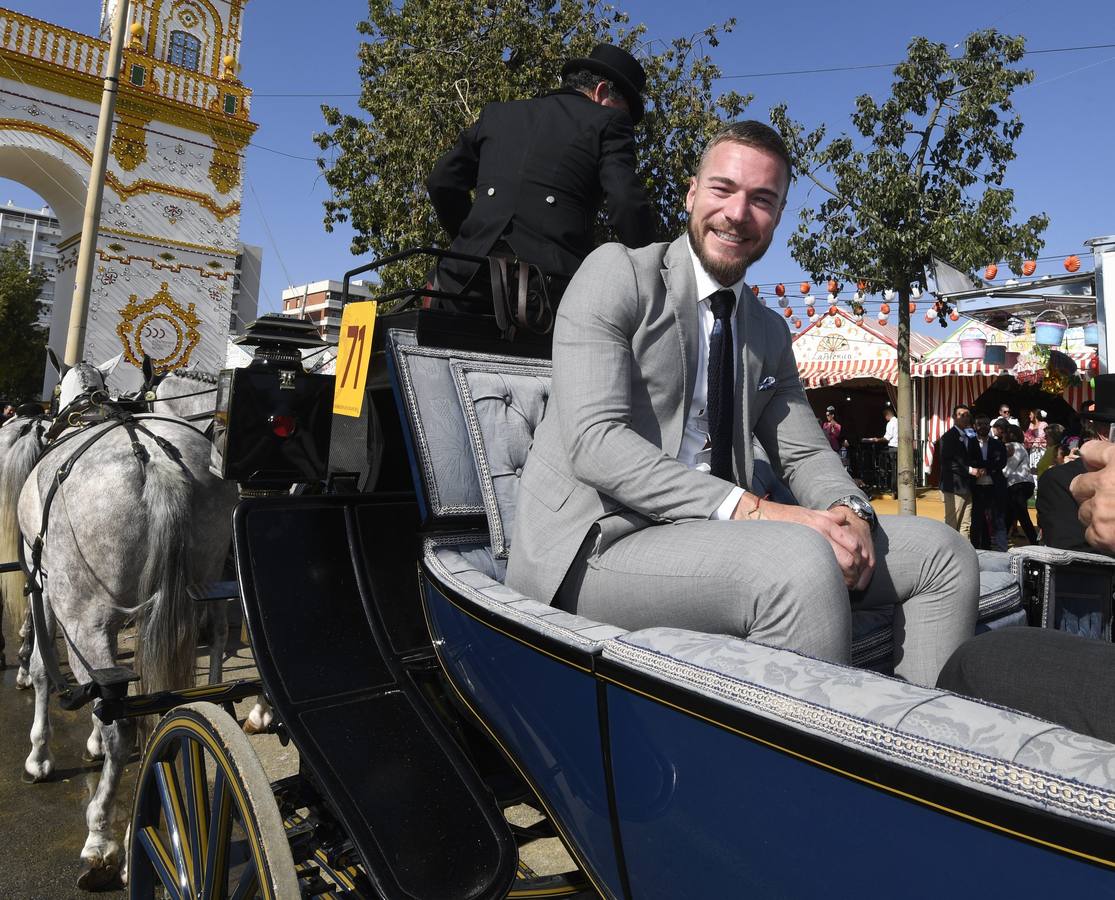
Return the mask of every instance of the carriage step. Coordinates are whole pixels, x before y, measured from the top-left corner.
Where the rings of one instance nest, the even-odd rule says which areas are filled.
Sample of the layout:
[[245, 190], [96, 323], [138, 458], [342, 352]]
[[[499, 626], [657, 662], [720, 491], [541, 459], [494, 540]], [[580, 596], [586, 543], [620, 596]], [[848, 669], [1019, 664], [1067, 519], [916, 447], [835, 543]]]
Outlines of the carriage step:
[[193, 602], [206, 602], [224, 600], [240, 600], [240, 591], [238, 582], [234, 580], [197, 585], [191, 585], [186, 589]]
[[129, 683], [138, 680], [138, 675], [131, 669], [124, 667], [110, 667], [90, 671], [91, 681], [83, 684], [71, 685], [68, 690], [59, 693], [59, 703], [66, 711], [74, 711], [95, 700], [99, 703], [117, 701], [126, 695]]

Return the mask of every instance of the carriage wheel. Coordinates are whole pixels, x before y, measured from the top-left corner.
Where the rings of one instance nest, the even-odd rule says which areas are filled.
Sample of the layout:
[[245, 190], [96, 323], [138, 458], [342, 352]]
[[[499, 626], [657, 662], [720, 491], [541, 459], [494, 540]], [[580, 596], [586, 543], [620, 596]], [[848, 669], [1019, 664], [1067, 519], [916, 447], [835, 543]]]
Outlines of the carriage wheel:
[[290, 849], [268, 779], [248, 739], [233, 718], [211, 703], [193, 703], [174, 709], [163, 718], [149, 740], [138, 775], [129, 846], [129, 897], [146, 899], [161, 895], [176, 898], [298, 898], [299, 888]]

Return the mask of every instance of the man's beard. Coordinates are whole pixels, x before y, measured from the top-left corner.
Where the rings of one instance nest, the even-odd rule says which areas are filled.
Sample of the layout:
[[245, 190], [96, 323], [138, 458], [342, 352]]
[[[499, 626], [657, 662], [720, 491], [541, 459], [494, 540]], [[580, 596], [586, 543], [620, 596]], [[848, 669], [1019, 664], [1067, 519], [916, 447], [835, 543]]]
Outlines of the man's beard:
[[688, 223], [688, 232], [690, 244], [706, 271], [720, 284], [726, 286], [731, 285], [743, 278], [750, 264], [759, 261], [769, 247], [769, 244], [759, 247], [754, 255], [737, 260], [726, 261], [714, 258], [706, 252], [703, 233], [699, 230], [695, 221], [691, 218]]

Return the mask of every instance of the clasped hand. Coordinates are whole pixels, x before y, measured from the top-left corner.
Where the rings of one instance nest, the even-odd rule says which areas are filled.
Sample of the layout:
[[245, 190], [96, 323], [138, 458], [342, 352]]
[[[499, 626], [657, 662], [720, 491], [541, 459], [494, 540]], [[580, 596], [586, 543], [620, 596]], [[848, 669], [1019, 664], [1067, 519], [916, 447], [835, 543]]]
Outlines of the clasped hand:
[[[863, 590], [870, 583], [875, 563], [874, 545], [870, 525], [845, 506], [838, 506], [829, 510], [815, 510], [763, 500], [761, 506], [762, 518], [766, 520], [792, 522], [810, 527], [826, 538], [831, 546], [847, 587], [851, 590]], [[754, 505], [754, 496], [745, 495], [737, 505], [732, 518], [746, 520]]]
[[1094, 439], [1080, 447], [1080, 456], [1084, 461], [1089, 471], [1074, 478], [1070, 485], [1070, 490], [1078, 505], [1078, 518], [1085, 527], [1085, 538], [1089, 544], [1103, 550], [1115, 552], [1115, 444]]

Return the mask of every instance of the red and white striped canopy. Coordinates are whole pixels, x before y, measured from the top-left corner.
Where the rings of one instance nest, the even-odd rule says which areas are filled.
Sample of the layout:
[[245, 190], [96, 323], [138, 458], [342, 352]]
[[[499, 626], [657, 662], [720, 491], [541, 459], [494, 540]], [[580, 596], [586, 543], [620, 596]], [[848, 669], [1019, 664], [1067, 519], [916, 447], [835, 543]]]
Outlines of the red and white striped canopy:
[[842, 361], [811, 361], [798, 364], [798, 370], [803, 386], [807, 388], [814, 388], [837, 384], [857, 378], [875, 378], [895, 384], [897, 380], [897, 357], [890, 358], [846, 360]]

